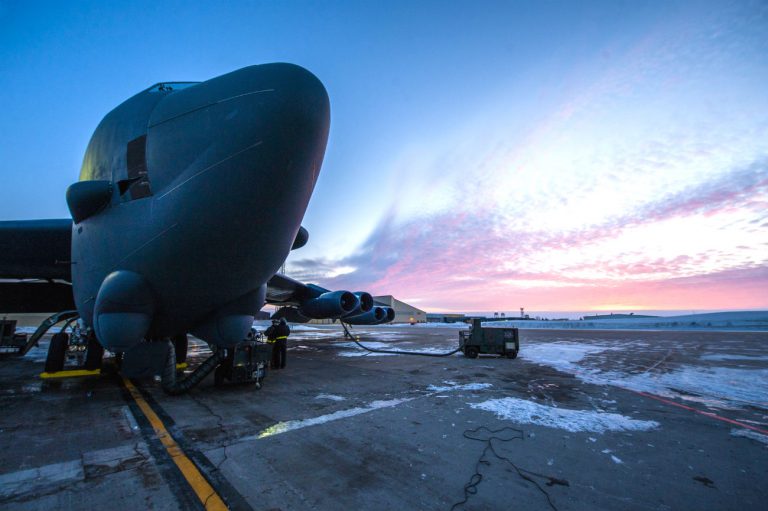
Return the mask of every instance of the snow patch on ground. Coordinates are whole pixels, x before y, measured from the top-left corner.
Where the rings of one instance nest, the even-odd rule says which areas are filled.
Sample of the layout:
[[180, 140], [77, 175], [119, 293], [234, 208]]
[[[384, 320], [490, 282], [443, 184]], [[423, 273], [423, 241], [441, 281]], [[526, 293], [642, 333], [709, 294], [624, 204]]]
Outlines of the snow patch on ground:
[[[430, 323], [426, 322], [424, 323], [418, 323], [409, 326], [416, 328], [438, 328], [461, 329], [468, 329], [469, 325], [463, 322], [451, 323], [435, 323], [437, 322]], [[379, 325], [379, 327], [402, 327], [407, 325], [399, 324], [388, 323], [386, 324]]]
[[[365, 342], [364, 345], [370, 348], [375, 349], [390, 349], [393, 347], [389, 343], [370, 341], [372, 342]], [[337, 342], [332, 345], [336, 347], [361, 349], [356, 343], [352, 342]]]
[[569, 343], [554, 342], [549, 343], [526, 345], [522, 347], [519, 353], [519, 357], [540, 364], [546, 365], [565, 372], [572, 372], [580, 368], [576, 364], [582, 361], [586, 356], [599, 353], [618, 350], [620, 348], [608, 346], [594, 345], [579, 343]]
[[36, 331], [38, 327], [30, 326], [20, 326], [15, 329], [16, 334], [17, 333], [24, 333], [30, 335], [34, 334]]
[[330, 394], [320, 394], [315, 397], [315, 399], [324, 399], [333, 401], [337, 401], [337, 402], [346, 400], [347, 399], [341, 396]]
[[521, 399], [508, 397], [509, 398], [493, 399], [479, 403], [470, 403], [471, 408], [493, 412], [500, 418], [523, 424], [531, 424], [562, 429], [572, 432], [590, 432], [603, 433], [607, 431], [643, 431], [655, 429], [660, 425], [656, 422], [632, 419], [619, 414], [602, 412], [591, 410], [577, 410], [552, 407]]
[[[456, 348], [448, 348], [448, 349], [444, 346], [439, 346], [437, 347], [433, 346], [425, 347], [417, 346], [412, 349], [403, 349], [397, 348], [397, 350], [406, 353], [413, 352], [433, 354], [443, 354], [454, 350]], [[452, 356], [463, 356], [459, 351]]]
[[[339, 356], [344, 357], [380, 356], [395, 356], [392, 354], [371, 352], [363, 349], [353, 342], [338, 342], [333, 344], [334, 347], [345, 348], [352, 348], [354, 351], [343, 351], [338, 353]], [[382, 342], [366, 342], [365, 345], [373, 349], [391, 349], [391, 344]]]
[[724, 354], [719, 354], [711, 353], [709, 354], [705, 354], [700, 357], [701, 360], [714, 361], [753, 361], [755, 362], [768, 361], [768, 355], [758, 356], [746, 355]]
[[371, 356], [375, 357], [388, 356], [395, 356], [395, 354], [389, 353], [381, 353], [371, 352], [363, 350], [359, 350], [357, 351], [346, 351], [338, 353], [339, 356], [344, 357], [356, 357]]
[[291, 332], [316, 332], [321, 330], [318, 328], [305, 325], [302, 325], [298, 324], [300, 325], [292, 325], [290, 326], [291, 330]]
[[[527, 346], [520, 350], [520, 357], [538, 364], [552, 367], [563, 372], [573, 374], [584, 382], [601, 385], [611, 385], [632, 390], [646, 392], [668, 397], [682, 398], [722, 407], [729, 403], [748, 404], [765, 407], [768, 403], [768, 369], [746, 369], [742, 368], [682, 366], [670, 372], [647, 371], [639, 374], [629, 374], [617, 371], [605, 371], [595, 367], [591, 367], [585, 357], [608, 351], [631, 349], [627, 344], [621, 348], [609, 346], [554, 342]], [[597, 357], [596, 362], [604, 361], [606, 357]]]
[[[647, 373], [628, 376], [615, 373], [607, 373], [610, 384], [634, 390], [648, 392], [669, 397], [676, 397], [718, 406], [727, 406], [728, 402], [740, 404], [749, 404], [765, 407], [768, 403], [768, 369], [746, 369], [722, 367], [705, 367], [683, 366], [673, 372], [657, 374]], [[686, 397], [685, 393], [694, 394]], [[703, 400], [699, 396], [707, 398]]]
[[427, 388], [428, 391], [433, 392], [458, 391], [470, 391], [487, 389], [493, 386], [489, 383], [481, 383], [459, 384], [453, 381], [444, 381], [444, 386], [429, 385]]
[[742, 429], [732, 428], [730, 434], [731, 436], [738, 437], [743, 437], [758, 441], [768, 446], [768, 435], [764, 435], [747, 429]]

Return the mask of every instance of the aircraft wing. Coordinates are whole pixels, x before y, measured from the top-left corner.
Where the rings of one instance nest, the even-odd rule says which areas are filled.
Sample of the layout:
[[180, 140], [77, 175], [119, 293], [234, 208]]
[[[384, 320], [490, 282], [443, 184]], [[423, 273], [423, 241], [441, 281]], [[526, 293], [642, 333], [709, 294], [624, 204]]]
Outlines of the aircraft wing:
[[72, 219], [55, 219], [51, 220], [8, 221], [0, 221], [0, 313], [55, 312], [74, 308], [71, 286], [71, 243]]
[[0, 278], [11, 279], [59, 279], [71, 282], [71, 245], [72, 219], [57, 219], [53, 220], [0, 221]]
[[287, 321], [304, 323], [312, 319], [335, 319], [354, 324], [375, 324], [390, 321], [394, 318], [394, 311], [389, 308], [375, 305], [372, 296], [366, 292], [332, 291], [313, 284], [305, 284], [282, 274], [276, 274], [267, 282], [267, 304], [282, 306], [272, 317], [284, 317]]

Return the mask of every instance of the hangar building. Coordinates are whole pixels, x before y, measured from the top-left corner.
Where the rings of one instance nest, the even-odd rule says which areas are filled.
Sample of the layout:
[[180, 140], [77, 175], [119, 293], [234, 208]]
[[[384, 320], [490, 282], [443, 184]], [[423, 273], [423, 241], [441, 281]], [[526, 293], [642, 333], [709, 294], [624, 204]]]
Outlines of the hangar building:
[[377, 304], [392, 307], [395, 312], [395, 318], [392, 323], [425, 323], [427, 320], [427, 316], [426, 312], [394, 298], [392, 295], [385, 295], [381, 296], [373, 296], [374, 300]]

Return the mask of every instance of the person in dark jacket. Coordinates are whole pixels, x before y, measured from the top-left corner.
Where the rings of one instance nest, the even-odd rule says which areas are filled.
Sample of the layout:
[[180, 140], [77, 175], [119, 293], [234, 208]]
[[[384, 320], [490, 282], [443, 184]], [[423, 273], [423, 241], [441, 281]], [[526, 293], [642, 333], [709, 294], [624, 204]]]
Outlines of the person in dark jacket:
[[266, 342], [272, 346], [271, 358], [270, 369], [277, 369], [277, 351], [276, 347], [277, 327], [279, 324], [279, 319], [273, 319], [271, 326], [266, 329], [264, 333], [266, 338]]
[[287, 349], [287, 339], [290, 334], [290, 329], [286, 322], [285, 318], [281, 318], [275, 329], [275, 344], [273, 350], [273, 362], [276, 368], [282, 369], [286, 367]]

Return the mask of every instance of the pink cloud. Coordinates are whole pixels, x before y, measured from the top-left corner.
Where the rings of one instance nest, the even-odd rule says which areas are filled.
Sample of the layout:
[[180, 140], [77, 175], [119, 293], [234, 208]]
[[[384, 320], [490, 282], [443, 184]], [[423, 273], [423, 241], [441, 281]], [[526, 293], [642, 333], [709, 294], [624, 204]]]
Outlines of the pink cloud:
[[[616, 239], [626, 226], [650, 225], [672, 218], [706, 214], [717, 216], [729, 211], [754, 212], [753, 205], [762, 203], [768, 195], [768, 166], [764, 160], [646, 205], [620, 218], [607, 219], [603, 224], [565, 232], [512, 229], [491, 208], [451, 211], [402, 222], [396, 221], [394, 215], [386, 216], [356, 254], [338, 261], [300, 260], [290, 264], [289, 273], [296, 278], [313, 281], [332, 289], [368, 290], [376, 294], [390, 294], [419, 298], [422, 306], [434, 310], [515, 310], [519, 306], [542, 310], [581, 310], [606, 304], [626, 303], [649, 308], [752, 308], [768, 306], [768, 258], [753, 266], [732, 268], [725, 261], [729, 255], [746, 247], [724, 247], [718, 253], [682, 254], [665, 257], [646, 255], [640, 260], [598, 260], [567, 263], [569, 255], [598, 242]], [[561, 268], [543, 270], [529, 265], [541, 254], [558, 254], [565, 262]], [[331, 278], [324, 277], [333, 267], [353, 267], [355, 271]], [[709, 270], [690, 278], [691, 268], [705, 267]], [[599, 275], [593, 278], [573, 277], [584, 272]]]

